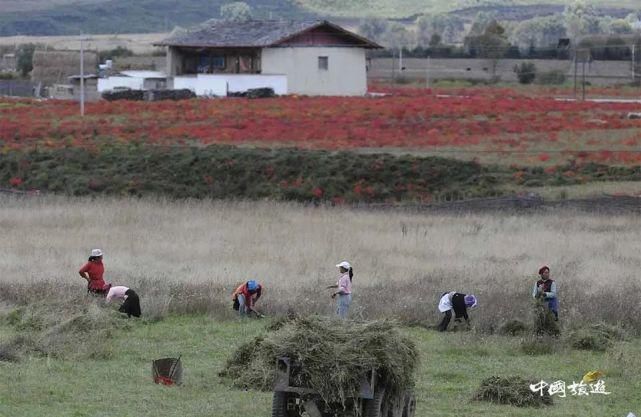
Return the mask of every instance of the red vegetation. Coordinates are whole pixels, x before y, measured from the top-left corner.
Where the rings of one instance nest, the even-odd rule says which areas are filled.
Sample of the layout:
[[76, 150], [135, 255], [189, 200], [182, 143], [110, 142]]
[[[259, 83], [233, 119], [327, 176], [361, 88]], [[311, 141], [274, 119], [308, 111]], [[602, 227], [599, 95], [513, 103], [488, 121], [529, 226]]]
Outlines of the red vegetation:
[[[641, 140], [641, 121], [624, 119], [626, 112], [641, 112], [641, 103], [603, 103], [558, 101], [548, 97], [526, 96], [508, 89], [472, 89], [449, 91], [445, 94], [430, 90], [404, 89], [383, 97], [351, 98], [327, 97], [288, 97], [261, 100], [235, 99], [154, 102], [100, 102], [88, 104], [86, 118], [78, 117], [78, 105], [72, 102], [0, 100], [0, 150], [71, 147], [97, 148], [106, 143], [141, 143], [165, 145], [215, 144], [250, 145], [266, 147], [287, 146], [310, 149], [401, 148], [483, 161], [549, 165], [573, 159], [579, 161], [624, 164], [641, 164], [641, 153], [636, 147]], [[364, 184], [361, 192], [368, 193]]]

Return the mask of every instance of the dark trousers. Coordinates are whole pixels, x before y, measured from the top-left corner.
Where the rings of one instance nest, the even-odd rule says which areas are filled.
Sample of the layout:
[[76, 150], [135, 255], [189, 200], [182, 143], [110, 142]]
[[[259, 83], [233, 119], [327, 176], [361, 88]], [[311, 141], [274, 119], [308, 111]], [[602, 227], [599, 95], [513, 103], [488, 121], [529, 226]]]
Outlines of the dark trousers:
[[442, 332], [446, 331], [452, 316], [452, 312], [453, 311], [449, 310], [444, 313], [443, 314], [443, 318], [439, 324], [438, 325], [438, 330]]
[[[437, 327], [439, 331], [443, 332], [446, 331], [451, 320], [452, 314], [452, 310], [449, 310], [444, 313], [443, 314], [443, 318]], [[462, 322], [461, 317], [457, 315], [455, 318], [455, 322]]]
[[123, 313], [127, 314], [128, 317], [134, 316], [135, 317], [141, 317], [141, 312], [139, 296], [132, 289], [128, 289], [125, 294], [127, 297], [123, 304], [120, 306], [119, 311]]

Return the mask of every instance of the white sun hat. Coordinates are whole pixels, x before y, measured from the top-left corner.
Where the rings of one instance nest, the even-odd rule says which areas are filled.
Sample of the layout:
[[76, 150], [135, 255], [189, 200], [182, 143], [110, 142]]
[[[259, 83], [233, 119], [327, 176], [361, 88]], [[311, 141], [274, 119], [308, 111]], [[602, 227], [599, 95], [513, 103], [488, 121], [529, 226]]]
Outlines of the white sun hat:
[[91, 252], [91, 256], [94, 257], [98, 257], [103, 256], [103, 253], [101, 249], [93, 249]]
[[336, 267], [341, 267], [347, 269], [348, 271], [351, 267], [350, 263], [346, 261], [343, 261], [336, 265]]

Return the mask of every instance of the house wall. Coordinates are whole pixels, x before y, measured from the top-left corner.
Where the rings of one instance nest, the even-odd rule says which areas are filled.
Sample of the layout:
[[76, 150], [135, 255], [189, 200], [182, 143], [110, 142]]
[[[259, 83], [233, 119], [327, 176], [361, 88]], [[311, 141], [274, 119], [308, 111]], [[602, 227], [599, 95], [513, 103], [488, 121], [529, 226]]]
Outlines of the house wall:
[[166, 56], [167, 60], [167, 75], [169, 77], [181, 74], [182, 69], [182, 65], [183, 55], [178, 48], [174, 47], [168, 47]]
[[[262, 74], [283, 74], [287, 76], [288, 90], [289, 94], [324, 95], [332, 95], [345, 96], [364, 95], [367, 91], [367, 85], [365, 49], [361, 48], [341, 47], [285, 47], [281, 48], [265, 48], [262, 52]], [[328, 70], [319, 69], [318, 58], [322, 56], [328, 57]]]
[[231, 74], [226, 75], [208, 74], [199, 74], [196, 76], [177, 76], [173, 78], [173, 89], [187, 89], [192, 90], [197, 96], [226, 96], [228, 92], [243, 92], [253, 88], [264, 88], [269, 87], [273, 88], [275, 93], [279, 95], [288, 94], [287, 77], [283, 75], [253, 75]]

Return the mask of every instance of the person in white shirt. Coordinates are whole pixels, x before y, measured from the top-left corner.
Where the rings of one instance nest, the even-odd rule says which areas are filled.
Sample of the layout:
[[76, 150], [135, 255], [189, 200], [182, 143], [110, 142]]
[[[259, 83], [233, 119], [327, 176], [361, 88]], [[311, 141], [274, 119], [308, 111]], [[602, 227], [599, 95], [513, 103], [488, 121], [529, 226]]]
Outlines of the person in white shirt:
[[461, 317], [465, 320], [467, 325], [469, 326], [469, 317], [467, 311], [468, 308], [473, 308], [477, 306], [477, 299], [474, 295], [464, 294], [453, 291], [451, 292], [443, 293], [439, 301], [438, 310], [443, 313], [443, 317], [437, 328], [440, 331], [446, 331], [452, 316], [452, 310], [455, 314], [455, 322], [461, 322]]
[[106, 300], [108, 303], [115, 299], [116, 300], [124, 300], [119, 309], [119, 312], [125, 313], [129, 317], [133, 316], [136, 317], [141, 317], [141, 311], [139, 297], [136, 292], [129, 288], [124, 286], [112, 286], [109, 290], [107, 294]]
[[336, 315], [341, 319], [346, 319], [352, 299], [352, 291], [353, 269], [349, 262], [344, 261], [336, 265], [339, 270], [340, 276], [337, 281], [337, 285], [326, 287], [329, 289], [334, 288], [338, 290], [330, 296], [335, 299], [338, 295]]

